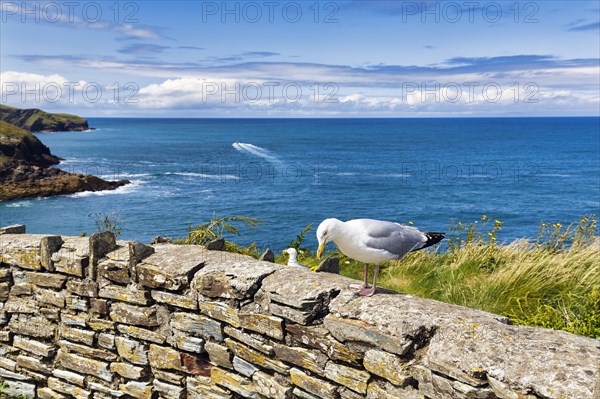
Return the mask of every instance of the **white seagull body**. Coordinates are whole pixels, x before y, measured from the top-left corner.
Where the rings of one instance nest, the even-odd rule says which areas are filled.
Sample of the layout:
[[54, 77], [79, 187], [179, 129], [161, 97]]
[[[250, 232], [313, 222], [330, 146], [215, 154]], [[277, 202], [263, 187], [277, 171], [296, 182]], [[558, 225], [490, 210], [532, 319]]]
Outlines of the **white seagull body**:
[[[356, 219], [345, 222], [333, 218], [324, 220], [317, 229], [317, 238], [319, 242], [319, 248], [316, 256], [321, 257], [326, 243], [333, 240], [342, 253], [349, 257], [365, 263], [365, 279], [360, 291], [360, 295], [373, 295], [376, 289], [376, 281], [380, 263], [385, 261], [402, 259], [407, 253], [425, 248], [435, 244], [444, 238], [443, 233], [436, 233], [422, 232], [414, 227], [404, 226], [398, 223], [369, 219]], [[376, 265], [373, 287], [369, 288], [367, 281], [368, 273], [368, 264]]]
[[297, 253], [296, 249], [292, 248], [287, 248], [284, 252], [288, 253], [289, 257], [287, 264], [289, 266], [305, 268], [307, 268], [307, 266], [300, 264], [297, 260]]

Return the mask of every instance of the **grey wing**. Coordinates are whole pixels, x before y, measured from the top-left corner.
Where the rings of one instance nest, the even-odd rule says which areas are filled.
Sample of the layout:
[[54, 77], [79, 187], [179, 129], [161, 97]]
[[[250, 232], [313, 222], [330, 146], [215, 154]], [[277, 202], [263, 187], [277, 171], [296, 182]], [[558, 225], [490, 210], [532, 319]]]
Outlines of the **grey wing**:
[[368, 237], [364, 243], [371, 248], [381, 249], [396, 255], [400, 259], [405, 255], [410, 252], [421, 248], [428, 240], [426, 235], [417, 229], [409, 226], [403, 226], [397, 223], [387, 222], [389, 223], [367, 224], [365, 231]]

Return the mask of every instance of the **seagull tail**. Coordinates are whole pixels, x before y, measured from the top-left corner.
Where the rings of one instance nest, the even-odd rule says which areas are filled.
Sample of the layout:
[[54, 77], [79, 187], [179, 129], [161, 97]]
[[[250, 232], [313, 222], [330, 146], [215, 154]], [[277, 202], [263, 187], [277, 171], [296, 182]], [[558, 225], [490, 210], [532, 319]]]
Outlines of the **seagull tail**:
[[419, 248], [415, 250], [420, 250], [431, 246], [436, 244], [441, 241], [445, 238], [445, 233], [441, 232], [424, 232], [423, 234], [427, 237], [427, 241]]

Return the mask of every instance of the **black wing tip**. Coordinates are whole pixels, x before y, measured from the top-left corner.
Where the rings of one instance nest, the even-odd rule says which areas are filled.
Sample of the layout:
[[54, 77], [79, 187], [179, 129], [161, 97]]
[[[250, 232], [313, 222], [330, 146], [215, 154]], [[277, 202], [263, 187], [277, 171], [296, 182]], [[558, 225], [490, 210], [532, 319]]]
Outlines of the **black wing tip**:
[[446, 233], [442, 232], [424, 232], [425, 236], [426, 234], [427, 240], [425, 244], [422, 248], [425, 248], [434, 245], [438, 243], [444, 239]]

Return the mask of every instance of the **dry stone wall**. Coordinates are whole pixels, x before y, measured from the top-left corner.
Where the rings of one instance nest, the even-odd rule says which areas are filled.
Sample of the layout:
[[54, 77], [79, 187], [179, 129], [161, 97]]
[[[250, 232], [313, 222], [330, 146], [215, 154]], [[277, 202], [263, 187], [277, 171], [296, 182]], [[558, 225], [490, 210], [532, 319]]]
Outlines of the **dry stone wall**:
[[348, 285], [351, 280], [337, 275], [301, 270], [196, 246], [161, 244], [150, 246], [134, 242], [118, 241], [108, 232], [86, 237], [23, 234], [23, 228], [0, 229], [0, 379], [6, 383], [3, 396], [48, 399], [132, 398], [197, 399], [289, 399], [418, 399], [474, 398], [529, 399], [599, 399], [599, 377], [600, 341], [561, 332], [509, 325], [505, 319], [492, 314], [387, 291], [369, 298], [359, 297]]

